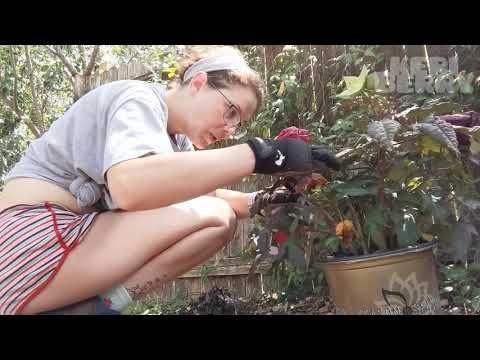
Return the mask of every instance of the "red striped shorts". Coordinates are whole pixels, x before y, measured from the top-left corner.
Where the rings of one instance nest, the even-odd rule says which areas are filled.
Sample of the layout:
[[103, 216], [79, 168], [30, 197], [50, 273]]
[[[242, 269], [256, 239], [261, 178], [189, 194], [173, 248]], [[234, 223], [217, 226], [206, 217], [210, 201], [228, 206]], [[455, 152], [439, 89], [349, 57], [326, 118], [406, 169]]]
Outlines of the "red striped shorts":
[[6, 315], [19, 314], [26, 305], [48, 285], [60, 269], [70, 251], [81, 242], [92, 223], [98, 212], [80, 215], [69, 210], [59, 205], [47, 203], [36, 205], [15, 205], [0, 212], [0, 315]]

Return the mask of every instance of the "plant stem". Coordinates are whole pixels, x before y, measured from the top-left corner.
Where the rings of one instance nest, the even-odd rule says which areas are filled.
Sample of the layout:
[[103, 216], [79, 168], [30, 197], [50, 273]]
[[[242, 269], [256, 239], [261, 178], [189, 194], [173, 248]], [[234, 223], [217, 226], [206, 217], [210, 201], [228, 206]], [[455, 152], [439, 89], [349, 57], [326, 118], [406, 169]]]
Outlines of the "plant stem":
[[354, 220], [357, 234], [360, 243], [364, 254], [368, 254], [368, 248], [364, 241], [363, 232], [360, 222], [359, 217], [357, 212], [350, 201], [348, 201], [348, 205], [350, 210], [352, 214], [353, 220]]
[[385, 179], [384, 180], [385, 173], [384, 175], [385, 169], [385, 150], [382, 148], [380, 148], [379, 155], [379, 160], [377, 164], [378, 174], [379, 179], [378, 194], [378, 198], [380, 203], [383, 209], [385, 200], [384, 198], [385, 194], [384, 195]]
[[315, 209], [324, 217], [327, 219], [331, 226], [335, 227], [336, 226], [336, 222], [327, 212], [320, 208]]

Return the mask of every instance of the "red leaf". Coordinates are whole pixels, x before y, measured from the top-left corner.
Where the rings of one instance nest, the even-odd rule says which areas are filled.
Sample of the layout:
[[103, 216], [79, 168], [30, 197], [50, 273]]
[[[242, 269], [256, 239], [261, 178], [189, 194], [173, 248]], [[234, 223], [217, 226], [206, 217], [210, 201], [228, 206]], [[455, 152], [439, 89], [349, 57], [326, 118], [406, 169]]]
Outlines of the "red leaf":
[[298, 193], [306, 193], [312, 190], [318, 186], [323, 187], [329, 184], [328, 180], [326, 179], [321, 175], [317, 174], [313, 174], [312, 176], [304, 176], [298, 179], [298, 181], [296, 185], [295, 186], [295, 191]]
[[273, 242], [279, 245], [280, 245], [288, 241], [288, 236], [285, 232], [279, 231], [274, 235], [273, 240]]
[[279, 140], [284, 138], [297, 139], [302, 140], [306, 143], [310, 143], [310, 135], [307, 129], [300, 129], [296, 127], [293, 126], [282, 130], [275, 138], [275, 140]]
[[323, 187], [329, 184], [328, 180], [321, 175], [319, 174], [314, 174], [313, 176], [312, 174], [311, 180], [308, 186], [307, 190], [311, 190], [317, 187], [318, 186]]

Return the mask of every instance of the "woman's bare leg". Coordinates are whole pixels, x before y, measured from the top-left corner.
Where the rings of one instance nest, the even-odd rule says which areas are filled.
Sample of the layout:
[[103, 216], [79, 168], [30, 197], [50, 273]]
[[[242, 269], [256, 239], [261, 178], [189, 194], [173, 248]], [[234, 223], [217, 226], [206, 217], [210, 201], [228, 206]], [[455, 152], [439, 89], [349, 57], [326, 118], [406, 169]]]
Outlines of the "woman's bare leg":
[[225, 244], [227, 239], [229, 240], [233, 238], [235, 228], [233, 226], [230, 232], [225, 233], [222, 229], [211, 227], [197, 232], [176, 243], [166, 250], [151, 260], [122, 284], [127, 290], [133, 300], [138, 300], [151, 293], [157, 289], [166, 282], [174, 279], [198, 265], [202, 264], [220, 250]]
[[75, 303], [104, 292], [117, 285], [122, 283], [130, 289], [144, 285], [146, 281], [158, 278], [164, 281], [174, 278], [206, 260], [232, 238], [236, 223], [235, 214], [228, 203], [221, 199], [205, 196], [168, 207], [145, 211], [133, 212], [109, 212], [98, 215], [94, 223], [82, 242], [73, 250], [52, 282], [34, 299], [23, 309], [22, 314], [33, 314], [58, 308]]

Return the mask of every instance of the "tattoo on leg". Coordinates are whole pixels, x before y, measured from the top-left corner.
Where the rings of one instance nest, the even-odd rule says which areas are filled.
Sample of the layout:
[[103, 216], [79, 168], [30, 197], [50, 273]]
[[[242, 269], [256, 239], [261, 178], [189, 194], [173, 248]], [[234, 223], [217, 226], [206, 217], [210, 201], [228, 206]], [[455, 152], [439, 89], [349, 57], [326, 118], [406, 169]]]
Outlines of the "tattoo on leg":
[[153, 281], [147, 281], [145, 284], [141, 285], [138, 284], [132, 287], [125, 287], [127, 291], [132, 299], [132, 300], [136, 301], [145, 297], [149, 294], [150, 294], [155, 290], [159, 288], [164, 282], [159, 278], [155, 278], [155, 280]]

